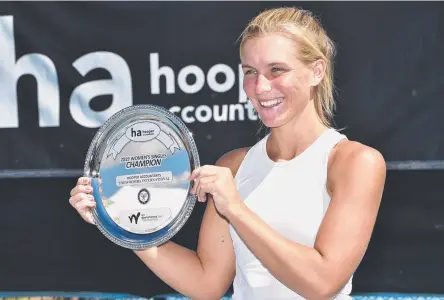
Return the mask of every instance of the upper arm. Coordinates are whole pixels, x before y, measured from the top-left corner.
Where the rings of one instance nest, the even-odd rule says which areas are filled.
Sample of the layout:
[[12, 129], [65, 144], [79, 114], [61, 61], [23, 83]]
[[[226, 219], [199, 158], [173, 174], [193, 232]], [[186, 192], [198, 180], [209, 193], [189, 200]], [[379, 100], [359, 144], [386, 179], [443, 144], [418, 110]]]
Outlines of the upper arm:
[[334, 151], [329, 162], [327, 186], [331, 199], [330, 204], [317, 236], [315, 247], [323, 257], [333, 274], [338, 284], [345, 284], [358, 266], [367, 248], [374, 226], [379, 208], [385, 182], [386, 168], [384, 159], [380, 153], [374, 149], [355, 142], [344, 141], [344, 143], [340, 143]]
[[[214, 283], [214, 287], [220, 288], [224, 292], [227, 290], [233, 279], [235, 274], [235, 257], [232, 242], [229, 231], [229, 223], [224, 217], [217, 212], [213, 201], [210, 195], [208, 196], [207, 206], [203, 218], [200, 230], [197, 252], [205, 271], [205, 276], [210, 276], [209, 280]], [[241, 148], [229, 152], [220, 158], [216, 163], [217, 166], [229, 168], [232, 172], [234, 177], [249, 148]]]

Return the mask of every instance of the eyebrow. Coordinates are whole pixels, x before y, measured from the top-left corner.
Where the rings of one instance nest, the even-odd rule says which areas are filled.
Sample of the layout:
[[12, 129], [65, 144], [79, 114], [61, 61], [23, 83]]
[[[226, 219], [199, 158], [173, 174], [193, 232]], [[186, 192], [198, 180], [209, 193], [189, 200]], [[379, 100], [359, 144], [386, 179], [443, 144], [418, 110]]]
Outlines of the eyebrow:
[[[282, 65], [287, 66], [287, 64], [283, 62], [274, 62], [267, 64], [268, 67], [272, 67], [278, 65]], [[255, 68], [247, 64], [242, 64], [241, 67], [244, 68], [253, 68], [253, 69]]]

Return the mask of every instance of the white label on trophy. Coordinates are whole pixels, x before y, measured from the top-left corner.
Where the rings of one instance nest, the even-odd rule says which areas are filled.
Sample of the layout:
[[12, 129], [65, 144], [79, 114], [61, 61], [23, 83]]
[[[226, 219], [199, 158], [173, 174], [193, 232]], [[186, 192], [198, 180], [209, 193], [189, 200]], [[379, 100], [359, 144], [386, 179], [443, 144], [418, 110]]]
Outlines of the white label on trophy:
[[[125, 222], [130, 220], [121, 217], [123, 212], [130, 212], [136, 216], [137, 216], [137, 212], [154, 212], [160, 209], [168, 208], [169, 220], [174, 219], [180, 212], [185, 202], [188, 191], [182, 188], [173, 188], [169, 187], [165, 188], [153, 186], [133, 185], [119, 187], [118, 192], [108, 199], [102, 199], [107, 212], [114, 222], [126, 230], [135, 233], [147, 233], [137, 230], [138, 227], [124, 226]], [[156, 230], [160, 230], [169, 223], [161, 223], [160, 220]], [[136, 231], [133, 230], [135, 227]]]
[[131, 169], [156, 167], [160, 167], [162, 163], [163, 160], [169, 156], [165, 153], [160, 153], [156, 154], [152, 154], [138, 155], [121, 157], [120, 162], [125, 164], [125, 169]]
[[168, 171], [163, 172], [144, 173], [140, 174], [125, 175], [117, 176], [116, 179], [116, 186], [129, 186], [141, 184], [158, 183], [172, 182], [172, 172]]
[[129, 210], [121, 211], [119, 215], [119, 220], [122, 226], [128, 228], [131, 232], [138, 233], [148, 233], [156, 230], [164, 224], [170, 219], [171, 215], [171, 210], [165, 206], [160, 208], [153, 208], [142, 210], [134, 209], [136, 210]]
[[141, 123], [136, 123], [134, 124], [126, 130], [126, 136], [131, 140], [139, 142], [144, 141], [148, 141], [153, 139], [157, 137], [161, 131], [159, 127], [155, 124], [150, 122], [139, 122]]

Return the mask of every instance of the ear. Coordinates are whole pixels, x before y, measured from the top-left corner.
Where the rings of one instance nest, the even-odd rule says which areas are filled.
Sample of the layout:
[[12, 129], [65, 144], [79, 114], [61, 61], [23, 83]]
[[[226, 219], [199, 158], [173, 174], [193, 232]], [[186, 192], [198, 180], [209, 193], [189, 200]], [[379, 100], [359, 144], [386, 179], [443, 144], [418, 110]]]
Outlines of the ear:
[[311, 71], [311, 86], [313, 87], [318, 85], [322, 80], [325, 74], [326, 64], [324, 60], [320, 59], [313, 63]]

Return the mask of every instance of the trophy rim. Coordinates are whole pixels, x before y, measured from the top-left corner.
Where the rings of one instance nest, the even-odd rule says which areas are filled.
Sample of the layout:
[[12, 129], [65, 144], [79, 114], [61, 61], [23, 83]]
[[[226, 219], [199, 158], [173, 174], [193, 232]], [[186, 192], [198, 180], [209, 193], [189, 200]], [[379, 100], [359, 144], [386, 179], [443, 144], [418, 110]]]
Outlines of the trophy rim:
[[[178, 129], [189, 156], [191, 165], [191, 172], [200, 166], [200, 161], [198, 151], [193, 137], [190, 131], [182, 120], [173, 113], [163, 107], [150, 104], [140, 104], [127, 107], [117, 112], [108, 119], [97, 131], [88, 149], [84, 165], [83, 176], [91, 178], [96, 178], [100, 175], [91, 169], [96, 158], [99, 141], [105, 135], [113, 131], [113, 127], [121, 119], [134, 112], [142, 109], [154, 112], [153, 116], [158, 117], [165, 117]], [[133, 250], [141, 250], [160, 245], [168, 241], [178, 233], [185, 224], [191, 215], [197, 200], [197, 196], [190, 194], [191, 184], [186, 199], [182, 208], [179, 212], [168, 225], [161, 229], [167, 228], [167, 234], [150, 240], [145, 239], [157, 231], [144, 234], [137, 234], [145, 240], [139, 240], [120, 238], [111, 233], [100, 220], [96, 208], [92, 209], [93, 220], [95, 224], [104, 236], [119, 246]]]

